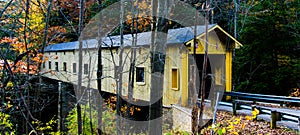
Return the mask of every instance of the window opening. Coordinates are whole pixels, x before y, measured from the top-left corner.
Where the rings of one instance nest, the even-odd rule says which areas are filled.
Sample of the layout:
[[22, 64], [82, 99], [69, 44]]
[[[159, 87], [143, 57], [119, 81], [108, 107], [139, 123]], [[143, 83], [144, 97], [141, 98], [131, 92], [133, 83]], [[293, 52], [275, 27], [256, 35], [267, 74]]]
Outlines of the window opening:
[[172, 89], [178, 89], [178, 69], [174, 68], [172, 68], [172, 69], [171, 73], [172, 71], [171, 75], [172, 77], [171, 76], [172, 82]]
[[48, 62], [49, 69], [53, 68], [51, 66], [51, 61]]
[[78, 72], [76, 71], [77, 67], [76, 68], [76, 63], [73, 63], [73, 73], [74, 73]]
[[63, 62], [63, 71], [67, 71], [67, 63], [65, 62]]
[[84, 74], [87, 75], [88, 73], [88, 64], [84, 64]]
[[144, 67], [136, 67], [136, 82], [145, 82], [145, 78]]
[[55, 70], [58, 71], [59, 71], [58, 62], [55, 62]]

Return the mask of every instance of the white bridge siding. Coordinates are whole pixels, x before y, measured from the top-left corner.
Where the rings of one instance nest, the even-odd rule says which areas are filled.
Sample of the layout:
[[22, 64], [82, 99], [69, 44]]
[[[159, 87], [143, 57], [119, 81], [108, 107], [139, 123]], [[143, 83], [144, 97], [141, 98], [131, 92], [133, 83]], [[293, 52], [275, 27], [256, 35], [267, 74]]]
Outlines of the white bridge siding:
[[[70, 51], [47, 52], [46, 51], [45, 56], [50, 58], [45, 64], [42, 71], [46, 74], [44, 76], [57, 80], [70, 83], [77, 85], [78, 75], [78, 50], [68, 50]], [[182, 75], [181, 66], [181, 61], [180, 47], [176, 46], [172, 46], [167, 48], [167, 55], [165, 63], [164, 82], [161, 83], [164, 85], [164, 101], [166, 102], [171, 100], [179, 103], [181, 92], [181, 80], [179, 79]], [[136, 82], [136, 72], [134, 77], [134, 87], [133, 98], [140, 100], [149, 101], [150, 95], [150, 83], [151, 77], [150, 58], [149, 47], [136, 47], [136, 62], [135, 66], [139, 68], [144, 68], [144, 82]], [[119, 55], [116, 51], [120, 52], [120, 50], [114, 49], [112, 51], [108, 49], [103, 49], [102, 52], [103, 71], [102, 80], [102, 91], [112, 93], [116, 93], [117, 84], [116, 79], [117, 66], [119, 66]], [[97, 58], [97, 48], [92, 50], [83, 50], [82, 81], [82, 86], [87, 87], [89, 83], [91, 89], [97, 89], [97, 75], [96, 77], [98, 63]], [[130, 85], [128, 81], [129, 72], [131, 56], [131, 53], [129, 52], [130, 48], [125, 48], [122, 57], [124, 62], [122, 74], [122, 96], [126, 97], [128, 92], [127, 90]], [[170, 81], [172, 69], [178, 69], [178, 89], [171, 88], [171, 79]], [[56, 62], [58, 65], [58, 72], [56, 69]], [[49, 64], [51, 64], [51, 69], [49, 68]], [[63, 66], [65, 62], [66, 68]], [[186, 53], [188, 51], [182, 51]], [[112, 58], [114, 58], [114, 63], [112, 59]], [[170, 93], [171, 90], [174, 93]], [[88, 71], [88, 74], [85, 72]], [[88, 66], [88, 70], [86, 69]]]

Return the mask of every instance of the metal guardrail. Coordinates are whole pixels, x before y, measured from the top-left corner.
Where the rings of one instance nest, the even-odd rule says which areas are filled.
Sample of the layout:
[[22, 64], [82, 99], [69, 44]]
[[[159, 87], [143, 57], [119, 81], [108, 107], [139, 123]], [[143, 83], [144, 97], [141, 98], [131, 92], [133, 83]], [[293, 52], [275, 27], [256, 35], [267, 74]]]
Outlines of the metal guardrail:
[[[281, 111], [275, 108], [265, 107], [257, 106], [245, 105], [236, 105], [238, 104], [234, 99], [232, 104], [224, 102], [219, 102], [220, 105], [223, 105], [232, 107], [234, 112], [236, 113], [236, 107], [239, 106], [239, 108], [242, 108], [248, 110], [252, 110], [253, 108], [254, 107], [260, 110], [261, 113], [259, 114], [265, 114], [270, 115], [271, 123], [271, 127], [276, 127], [276, 121], [285, 120], [293, 122], [297, 124], [298, 124], [298, 129], [300, 132], [300, 114], [297, 114], [289, 112]], [[249, 93], [235, 92], [224, 92], [224, 95], [234, 97], [246, 99], [249, 99], [253, 101], [267, 101], [271, 103], [282, 103], [286, 102], [295, 103], [300, 103], [300, 98], [294, 97], [277, 96], [271, 95], [253, 94]]]
[[281, 103], [286, 102], [295, 103], [299, 103], [300, 105], [300, 98], [294, 97], [279, 96], [271, 95], [255, 94], [250, 93], [234, 92], [224, 92], [224, 95], [234, 97], [249, 99], [256, 101], [268, 101], [274, 103]]

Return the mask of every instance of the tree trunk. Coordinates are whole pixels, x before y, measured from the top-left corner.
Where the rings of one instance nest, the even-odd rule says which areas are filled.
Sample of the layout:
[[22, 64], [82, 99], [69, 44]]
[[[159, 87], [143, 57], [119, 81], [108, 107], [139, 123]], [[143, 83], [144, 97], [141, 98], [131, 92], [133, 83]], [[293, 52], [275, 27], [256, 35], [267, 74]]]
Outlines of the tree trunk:
[[[192, 109], [192, 132], [193, 134], [197, 134], [198, 132], [198, 120], [199, 122], [198, 116], [199, 112], [198, 99], [198, 95], [196, 94], [198, 90], [196, 86], [197, 83], [195, 82], [197, 81], [196, 76], [198, 74], [197, 65], [195, 62], [191, 71], [192, 73], [192, 78], [194, 91], [197, 91], [193, 94], [192, 101], [193, 104]], [[193, 50], [194, 59], [196, 62], [196, 52], [197, 36], [197, 19], [199, 18], [195, 18], [194, 31], [194, 38], [193, 45], [194, 43]], [[198, 10], [195, 10], [195, 17], [197, 17]]]
[[203, 126], [203, 114], [205, 103], [204, 105], [205, 94], [206, 86], [207, 74], [207, 70], [208, 54], [208, 35], [209, 37], [208, 29], [208, 25], [209, 9], [207, 9], [208, 7], [208, 2], [207, 0], [205, 8], [206, 7], [205, 11], [206, 9], [205, 20], [205, 46], [204, 50], [205, 49], [203, 65], [202, 75], [201, 90], [201, 94], [200, 109], [199, 120], [198, 118], [199, 122], [199, 125]]
[[[99, 135], [101, 135], [103, 134], [102, 129], [102, 111], [103, 103], [102, 96], [101, 92], [102, 92], [101, 86], [102, 82], [101, 78], [102, 76], [102, 49], [101, 28], [101, 24], [100, 19], [101, 21], [101, 15], [99, 15], [98, 28], [98, 38], [99, 36], [98, 43], [98, 59], [97, 76], [97, 85], [99, 97], [95, 96], [97, 97], [96, 101], [98, 116], [98, 122], [97, 131]], [[102, 6], [102, 1], [100, 0], [98, 0], [98, 10], [99, 14], [101, 14]]]
[[117, 125], [117, 135], [121, 135], [122, 134], [121, 130], [122, 126], [122, 122], [121, 120], [122, 114], [121, 110], [122, 102], [121, 96], [122, 98], [122, 88], [123, 78], [122, 80], [123, 74], [123, 66], [122, 68], [123, 62], [123, 55], [122, 57], [124, 46], [123, 36], [124, 24], [124, 0], [121, 0], [120, 7], [120, 13], [121, 11], [120, 18], [120, 46], [119, 59], [119, 63], [118, 67], [116, 67], [117, 72], [116, 73], [118, 74], [116, 84], [117, 82], [117, 90], [116, 95], [117, 101], [116, 105]]
[[[82, 55], [82, 47], [83, 41], [82, 43], [82, 39], [80, 36], [79, 41], [79, 50], [78, 54], [79, 58], [78, 65], [79, 65], [78, 70], [78, 76], [77, 93], [77, 114], [78, 122], [77, 120], [78, 126], [78, 134], [82, 134], [82, 121], [81, 112], [80, 99], [82, 95], [81, 91], [82, 83]], [[79, 15], [79, 22], [78, 35], [80, 35], [82, 30], [83, 24], [84, 5], [84, 0], [80, 0], [80, 3], [79, 8], [80, 6]]]
[[[134, 17], [139, 15], [136, 13], [137, 7], [135, 9], [134, 5], [132, 5], [131, 14], [132, 21], [131, 26], [132, 44], [131, 50], [130, 54], [131, 52], [130, 66], [128, 80], [128, 95], [127, 104], [126, 117], [128, 121], [125, 124], [125, 134], [129, 134], [130, 132], [130, 126], [134, 123], [130, 123], [131, 111], [131, 107], [132, 107], [131, 103], [133, 99], [134, 78], [135, 72], [136, 53], [137, 40], [138, 22], [138, 17]], [[132, 2], [133, 4], [133, 1]], [[134, 25], [135, 24], [137, 25]]]
[[[163, 91], [164, 73], [164, 69], [166, 53], [166, 47], [168, 27], [167, 20], [165, 19], [167, 15], [167, 6], [166, 8], [167, 1], [165, 0], [152, 0], [152, 7], [153, 25], [152, 30], [150, 50], [151, 56], [151, 82], [150, 95], [149, 122], [149, 134], [151, 135], [155, 135], [162, 134], [162, 103]], [[158, 17], [161, 16], [163, 17]]]

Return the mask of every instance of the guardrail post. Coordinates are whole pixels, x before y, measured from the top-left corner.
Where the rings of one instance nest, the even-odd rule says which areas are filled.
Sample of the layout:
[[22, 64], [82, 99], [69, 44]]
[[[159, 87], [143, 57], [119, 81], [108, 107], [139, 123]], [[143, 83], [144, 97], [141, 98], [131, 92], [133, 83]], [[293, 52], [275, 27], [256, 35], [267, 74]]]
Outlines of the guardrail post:
[[275, 129], [276, 127], [276, 122], [281, 119], [280, 116], [280, 112], [275, 111], [277, 110], [272, 110], [271, 113], [271, 121], [270, 126], [271, 124], [271, 129]]
[[235, 114], [236, 116], [236, 111], [238, 107], [238, 105], [237, 101], [233, 100], [232, 103], [232, 108], [233, 112], [232, 110], [234, 116]]
[[252, 111], [254, 111], [256, 107], [256, 105], [251, 105]]
[[298, 131], [300, 135], [300, 117], [298, 117]]

